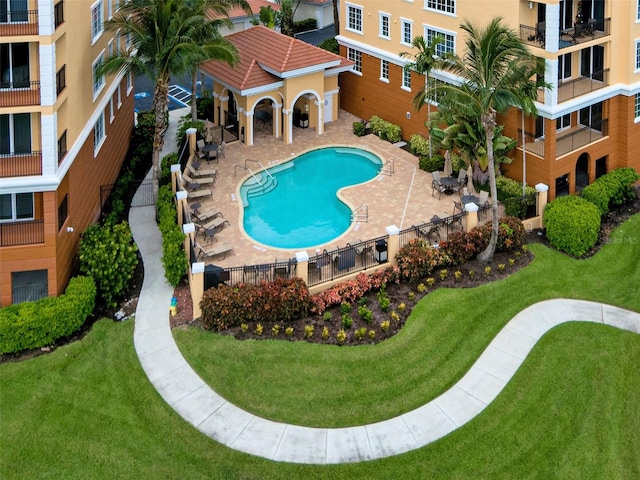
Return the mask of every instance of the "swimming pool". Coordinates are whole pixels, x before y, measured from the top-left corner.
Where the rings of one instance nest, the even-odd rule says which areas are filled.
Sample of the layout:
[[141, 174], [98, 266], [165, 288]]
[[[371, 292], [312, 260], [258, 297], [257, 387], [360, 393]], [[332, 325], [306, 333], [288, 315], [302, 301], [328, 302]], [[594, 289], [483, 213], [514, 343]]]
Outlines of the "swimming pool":
[[326, 243], [341, 235], [350, 227], [352, 210], [338, 198], [337, 193], [341, 188], [365, 182], [376, 177], [382, 165], [381, 159], [375, 155], [362, 149], [341, 147], [330, 147], [311, 151], [284, 163], [252, 175], [239, 189], [244, 208], [243, 226], [247, 234], [257, 242], [272, 247], [288, 249], [305, 249]]

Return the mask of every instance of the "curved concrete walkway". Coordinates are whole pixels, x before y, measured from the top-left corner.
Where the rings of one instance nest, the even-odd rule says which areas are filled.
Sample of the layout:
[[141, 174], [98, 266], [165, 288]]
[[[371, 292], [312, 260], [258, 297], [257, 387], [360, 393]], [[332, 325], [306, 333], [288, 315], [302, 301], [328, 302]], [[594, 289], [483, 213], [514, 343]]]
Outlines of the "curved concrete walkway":
[[169, 405], [186, 420], [211, 438], [231, 448], [276, 461], [312, 464], [350, 463], [387, 457], [422, 447], [452, 432], [478, 415], [502, 390], [542, 335], [555, 326], [568, 321], [585, 321], [601, 323], [640, 334], [640, 314], [604, 304], [575, 300], [559, 299], [540, 302], [520, 312], [498, 334], [462, 379], [446, 392], [423, 406], [397, 417], [373, 424], [346, 428], [311, 428], [270, 421], [247, 412], [228, 402], [214, 391], [196, 374], [185, 360], [174, 341], [169, 324], [169, 307], [173, 289], [165, 283], [161, 259], [161, 238], [156, 224], [154, 207], [131, 208], [129, 219], [134, 238], [143, 258], [145, 274], [135, 318], [134, 344], [142, 366], [152, 384]]

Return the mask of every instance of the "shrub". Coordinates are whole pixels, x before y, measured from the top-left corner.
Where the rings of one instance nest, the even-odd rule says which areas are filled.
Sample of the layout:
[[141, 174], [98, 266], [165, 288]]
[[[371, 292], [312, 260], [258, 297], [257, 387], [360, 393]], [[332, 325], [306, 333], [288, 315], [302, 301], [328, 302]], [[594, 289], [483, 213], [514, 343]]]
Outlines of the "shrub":
[[580, 257], [590, 250], [596, 243], [600, 227], [600, 210], [592, 203], [580, 197], [571, 195], [558, 198], [548, 204], [545, 208], [543, 219], [546, 226], [546, 235], [549, 242], [552, 246], [573, 256]]
[[138, 263], [137, 250], [127, 221], [115, 225], [107, 224], [100, 226], [95, 224], [88, 227], [82, 235], [79, 248], [80, 271], [93, 277], [97, 288], [98, 295], [110, 306], [115, 306], [117, 298], [121, 296], [127, 289]]
[[347, 330], [350, 329], [353, 324], [353, 320], [351, 316], [348, 314], [343, 314], [342, 317], [342, 323], [343, 329]]
[[443, 156], [436, 153], [430, 157], [426, 156], [422, 156], [419, 161], [419, 167], [420, 169], [428, 172], [439, 171], [443, 169], [445, 160]]
[[[195, 128], [200, 136], [201, 137], [205, 137], [205, 125], [204, 121], [199, 120], [193, 121], [191, 119], [191, 115], [190, 113], [180, 118], [176, 134], [176, 143], [180, 150], [186, 141], [186, 130], [190, 128]], [[199, 103], [201, 102], [199, 99]]]
[[314, 18], [308, 18], [303, 20], [297, 21], [293, 23], [293, 33], [299, 33], [317, 29], [317, 20]]
[[366, 125], [363, 121], [359, 121], [357, 122], [353, 122], [352, 127], [353, 125], [353, 131], [356, 136], [360, 137], [365, 135], [366, 131]]
[[358, 314], [362, 319], [364, 321], [370, 324], [373, 318], [373, 313], [370, 309], [363, 305], [362, 305], [358, 307]]
[[259, 336], [261, 336], [263, 332], [264, 328], [262, 324], [260, 323], [258, 323], [255, 327], [255, 333]]
[[313, 336], [314, 330], [314, 326], [312, 325], [306, 325], [304, 328], [304, 337], [306, 338], [310, 338]]
[[278, 336], [281, 328], [279, 324], [276, 324], [272, 326], [272, 335], [274, 336]]
[[375, 330], [371, 329], [370, 329], [368, 333], [369, 338], [372, 340], [374, 340], [376, 338], [376, 334]]
[[161, 163], [159, 185], [166, 185], [171, 183], [171, 165], [180, 163], [179, 155], [175, 152], [173, 152], [165, 156], [164, 156]]
[[378, 136], [383, 140], [385, 140], [391, 143], [395, 143], [401, 141], [401, 127], [384, 120], [377, 116], [372, 116], [369, 121], [369, 125], [372, 133]]
[[177, 215], [173, 200], [173, 194], [170, 185], [165, 185], [159, 188], [157, 204], [158, 216], [158, 227], [162, 235], [162, 260], [165, 272], [165, 278], [170, 285], [175, 287], [179, 284], [182, 278], [186, 274], [188, 267], [188, 262], [183, 249], [184, 243], [184, 234], [177, 222]]
[[325, 40], [318, 45], [318, 47], [336, 54], [339, 54], [339, 45], [338, 41], [334, 38], [330, 38]]
[[633, 168], [619, 168], [604, 175], [594, 182], [583, 189], [582, 193], [582, 197], [595, 205], [599, 210], [601, 215], [607, 214], [611, 206], [618, 206], [634, 199], [636, 195], [631, 185], [639, 180], [640, 176]]
[[525, 196], [523, 199], [522, 190], [522, 183], [504, 176], [498, 176], [496, 179], [496, 184], [498, 195], [498, 199], [503, 202], [506, 216], [513, 216], [519, 218], [526, 218], [526, 214], [529, 207], [535, 205], [536, 201], [536, 191], [533, 187], [527, 186], [525, 190]]
[[386, 292], [386, 285], [383, 285], [377, 293], [376, 295], [377, 297], [380, 309], [384, 312], [388, 311], [389, 307], [390, 307], [391, 301]]
[[153, 141], [155, 129], [155, 115], [153, 111], [144, 111], [137, 114], [137, 124], [133, 129], [130, 147], [130, 151], [133, 152], [133, 155], [144, 159], [148, 159], [150, 163], [153, 149]]
[[428, 156], [429, 152], [429, 140], [423, 136], [419, 134], [412, 134], [409, 141], [409, 146], [410, 150], [413, 154], [421, 157]]
[[399, 269], [403, 278], [411, 280], [417, 280], [426, 276], [432, 272], [434, 268], [449, 264], [450, 260], [447, 254], [441, 249], [432, 247], [424, 239], [413, 239], [400, 249], [396, 257]]
[[218, 331], [237, 326], [242, 322], [261, 321], [288, 321], [297, 320], [306, 316], [309, 309], [309, 300], [308, 289], [302, 280], [298, 278], [286, 279], [278, 278], [273, 282], [265, 282], [260, 285], [239, 284], [233, 287], [221, 284], [204, 292], [200, 305], [202, 312], [202, 321], [205, 328]]
[[294, 328], [290, 326], [285, 329], [285, 334], [287, 337], [291, 337], [292, 336], [294, 332]]
[[330, 332], [327, 326], [323, 327], [323, 328], [321, 336], [323, 340], [327, 340], [328, 339], [330, 335]]
[[213, 120], [214, 116], [214, 98], [206, 89], [203, 93], [202, 97], [197, 99], [197, 117], [201, 119]]
[[50, 345], [59, 339], [69, 336], [78, 330], [85, 322], [87, 318], [94, 310], [96, 295], [96, 286], [93, 279], [89, 276], [79, 276], [71, 279], [63, 295], [56, 297], [47, 297], [34, 302], [28, 302], [11, 305], [0, 309], [0, 354], [11, 353]]
[[355, 338], [358, 340], [363, 340], [367, 332], [366, 328], [364, 327], [359, 327], [354, 333]]
[[336, 340], [341, 344], [345, 341], [347, 336], [345, 330], [341, 329], [337, 332], [336, 336]]
[[324, 313], [323, 318], [325, 322], [331, 322], [333, 319], [332, 313], [327, 311], [327, 312]]
[[383, 332], [387, 332], [389, 330], [390, 326], [390, 322], [389, 320], [385, 320], [380, 323], [380, 327]]

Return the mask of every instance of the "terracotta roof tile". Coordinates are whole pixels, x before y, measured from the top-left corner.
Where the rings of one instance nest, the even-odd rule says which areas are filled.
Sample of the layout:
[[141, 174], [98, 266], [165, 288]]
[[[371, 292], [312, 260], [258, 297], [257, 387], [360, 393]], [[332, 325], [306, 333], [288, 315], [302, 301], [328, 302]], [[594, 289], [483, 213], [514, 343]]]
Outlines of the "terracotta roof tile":
[[332, 53], [301, 41], [281, 34], [263, 26], [255, 26], [246, 30], [231, 34], [225, 37], [238, 48], [240, 63], [234, 67], [230, 67], [224, 63], [214, 60], [206, 62], [201, 65], [202, 71], [239, 90], [254, 88], [280, 81], [289, 73], [304, 69], [309, 70], [324, 68], [329, 64], [334, 63], [330, 68], [345, 67], [354, 63]]

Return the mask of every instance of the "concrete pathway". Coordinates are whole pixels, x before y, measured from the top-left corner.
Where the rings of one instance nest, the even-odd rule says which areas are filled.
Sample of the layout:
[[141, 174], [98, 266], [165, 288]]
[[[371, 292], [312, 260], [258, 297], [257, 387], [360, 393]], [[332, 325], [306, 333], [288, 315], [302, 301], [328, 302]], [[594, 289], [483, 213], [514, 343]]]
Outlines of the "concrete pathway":
[[186, 420], [211, 438], [231, 448], [276, 461], [315, 464], [351, 463], [397, 455], [426, 445], [456, 430], [479, 414], [494, 400], [517, 370], [540, 337], [554, 326], [571, 321], [586, 321], [606, 324], [640, 334], [640, 314], [600, 303], [565, 299], [549, 300], [532, 305], [515, 316], [494, 339], [463, 378], [451, 388], [435, 399], [421, 407], [397, 417], [373, 424], [346, 428], [312, 428], [270, 421], [249, 413], [228, 402], [209, 387], [190, 367], [175, 344], [169, 325], [169, 310], [172, 288], [165, 283], [161, 260], [161, 238], [155, 222], [155, 207], [137, 207], [131, 209], [129, 219], [134, 238], [140, 250], [144, 263], [145, 274], [135, 318], [134, 344], [142, 366], [150, 381], [169, 405]]
[[[640, 334], [640, 314], [604, 304], [577, 300], [557, 299], [537, 303], [518, 313], [498, 334], [463, 378], [443, 394], [421, 407], [394, 418], [373, 424], [344, 428], [312, 428], [270, 421], [247, 412], [230, 403], [214, 391], [193, 371], [180, 352], [172, 336], [169, 319], [169, 305], [174, 290], [166, 284], [161, 259], [161, 237], [155, 221], [155, 206], [131, 208], [129, 218], [131, 229], [144, 263], [144, 280], [135, 316], [134, 344], [142, 366], [150, 381], [169, 405], [187, 421], [209, 437], [231, 448], [276, 461], [312, 464], [350, 463], [382, 458], [417, 449], [441, 438], [462, 426], [479, 414], [497, 397], [539, 339], [550, 329], [562, 323], [573, 321], [585, 321], [601, 323]], [[174, 128], [165, 138], [175, 138]], [[163, 156], [172, 150], [168, 146]]]

